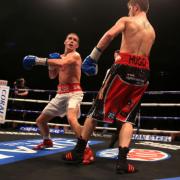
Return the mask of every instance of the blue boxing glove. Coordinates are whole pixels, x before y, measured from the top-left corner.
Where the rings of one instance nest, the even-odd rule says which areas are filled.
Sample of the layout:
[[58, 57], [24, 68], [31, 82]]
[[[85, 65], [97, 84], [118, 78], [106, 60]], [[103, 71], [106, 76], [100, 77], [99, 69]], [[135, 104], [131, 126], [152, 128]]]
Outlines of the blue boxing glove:
[[49, 59], [60, 59], [61, 57], [59, 53], [50, 53], [49, 55]]
[[[49, 55], [49, 59], [61, 59], [61, 57], [59, 53], [50, 53]], [[48, 65], [48, 70], [52, 71], [56, 69], [56, 66], [52, 65]]]
[[87, 56], [84, 60], [82, 64], [82, 71], [88, 76], [90, 76], [97, 75], [98, 71], [98, 67], [97, 62], [93, 60], [90, 56]]
[[27, 55], [29, 56], [25, 56], [23, 59], [23, 65], [24, 69], [29, 70], [31, 70], [33, 66], [38, 65], [45, 65], [43, 66], [47, 65], [47, 58], [40, 58], [36, 56], [32, 55]]
[[97, 75], [98, 71], [98, 67], [97, 62], [102, 53], [100, 49], [96, 47], [95, 47], [89, 56], [87, 56], [84, 60], [82, 64], [82, 71], [88, 76], [92, 76]]

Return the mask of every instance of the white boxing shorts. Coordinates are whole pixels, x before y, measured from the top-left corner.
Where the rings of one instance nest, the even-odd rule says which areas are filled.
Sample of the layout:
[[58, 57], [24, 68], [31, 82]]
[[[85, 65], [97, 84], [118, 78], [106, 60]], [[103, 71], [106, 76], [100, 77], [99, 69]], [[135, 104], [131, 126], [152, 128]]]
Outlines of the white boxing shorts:
[[80, 103], [82, 102], [83, 98], [84, 95], [82, 91], [74, 91], [76, 92], [71, 92], [67, 93], [57, 94], [48, 104], [44, 109], [42, 112], [42, 114], [49, 115], [53, 117], [60, 116], [58, 117], [63, 117], [65, 116], [68, 109], [73, 108], [79, 108], [79, 113], [78, 117], [80, 117]]

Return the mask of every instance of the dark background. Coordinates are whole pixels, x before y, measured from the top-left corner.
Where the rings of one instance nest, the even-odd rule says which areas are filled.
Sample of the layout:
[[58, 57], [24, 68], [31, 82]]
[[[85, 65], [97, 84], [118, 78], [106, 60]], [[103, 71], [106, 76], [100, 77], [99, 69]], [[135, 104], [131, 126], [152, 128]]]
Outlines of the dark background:
[[[75, 32], [79, 34], [80, 38], [80, 47], [78, 50], [81, 54], [83, 59], [89, 54], [98, 41], [101, 36], [117, 21], [119, 17], [126, 16], [128, 11], [125, 0], [45, 0], [3, 0], [0, 6], [0, 22], [1, 26], [0, 43], [0, 79], [5, 79], [9, 81], [9, 85], [12, 87], [13, 82], [16, 78], [23, 77], [27, 80], [27, 86], [36, 89], [56, 89], [57, 80], [48, 80], [47, 67], [35, 67], [30, 71], [25, 71], [22, 66], [22, 60], [25, 55], [31, 54], [43, 57], [47, 56], [52, 52], [58, 52], [63, 53], [64, 47], [63, 43], [66, 35], [70, 32]], [[148, 17], [156, 31], [157, 39], [150, 55], [151, 75], [149, 90], [180, 90], [179, 75], [180, 60], [179, 57], [180, 27], [179, 29], [180, 19], [179, 7], [180, 3], [179, 0], [150, 0], [150, 8]], [[83, 73], [82, 78], [82, 85], [84, 90], [98, 90], [100, 86], [106, 71], [111, 65], [113, 61], [113, 51], [119, 48], [120, 35], [111, 44], [103, 54], [99, 62], [99, 74], [95, 77], [86, 77]]]

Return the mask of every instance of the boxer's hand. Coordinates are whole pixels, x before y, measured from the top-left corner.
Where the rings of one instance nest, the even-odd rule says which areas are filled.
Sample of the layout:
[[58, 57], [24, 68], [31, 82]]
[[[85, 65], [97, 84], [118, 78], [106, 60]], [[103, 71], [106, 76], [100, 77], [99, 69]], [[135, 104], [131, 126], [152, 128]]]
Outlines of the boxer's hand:
[[36, 56], [32, 55], [27, 55], [29, 56], [25, 56], [23, 59], [23, 67], [27, 70], [31, 70], [33, 66], [38, 65], [47, 65], [47, 58], [40, 58]]
[[82, 65], [82, 71], [88, 76], [90, 76], [97, 75], [98, 71], [98, 66], [96, 61], [94, 60], [89, 56], [87, 56], [83, 62]]
[[97, 75], [98, 71], [98, 67], [97, 62], [100, 57], [102, 53], [102, 52], [99, 48], [95, 47], [92, 51], [90, 55], [86, 57], [83, 63], [82, 64], [82, 70], [86, 75], [90, 76]]

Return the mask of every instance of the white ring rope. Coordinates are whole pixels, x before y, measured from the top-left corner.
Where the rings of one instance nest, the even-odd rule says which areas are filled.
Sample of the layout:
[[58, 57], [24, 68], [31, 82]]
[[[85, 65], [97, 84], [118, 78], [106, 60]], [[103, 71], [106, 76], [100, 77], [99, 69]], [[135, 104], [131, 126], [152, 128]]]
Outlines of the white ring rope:
[[[51, 101], [49, 100], [41, 100], [31, 99], [27, 99], [13, 98], [8, 98], [8, 100], [13, 101], [26, 102], [40, 103], [48, 103]], [[92, 105], [92, 102], [81, 102], [82, 105]]]
[[[24, 90], [31, 92], [45, 93], [47, 92], [52, 93], [56, 93], [59, 91], [55, 90], [50, 90], [36, 89], [17, 89], [20, 91], [26, 91]], [[96, 94], [99, 92], [97, 91], [85, 91], [82, 93], [87, 94]], [[9, 90], [13, 91], [17, 90], [12, 88]]]
[[[166, 116], [141, 116], [139, 117], [142, 121], [142, 119], [155, 120], [161, 119], [162, 121], [162, 119], [165, 120], [180, 120], [180, 117]], [[39, 114], [43, 111], [26, 110], [12, 109], [8, 109], [6, 110], [12, 112], [16, 112], [25, 113], [23, 112], [28, 113], [32, 113]], [[88, 115], [86, 114], [81, 114], [82, 117], [86, 117]]]
[[[180, 94], [180, 91], [146, 91], [145, 94], [153, 95], [157, 95], [170, 94], [176, 94], [176, 95]], [[50, 90], [36, 89], [18, 89], [21, 90], [27, 90], [33, 92], [45, 93], [46, 92], [53, 93], [57, 93], [57, 90]], [[99, 92], [97, 91], [84, 91], [85, 94], [96, 94]], [[12, 91], [15, 91], [15, 89], [13, 88], [9, 89]]]
[[[17, 90], [22, 91], [26, 91], [33, 92], [46, 93], [46, 92], [53, 93], [57, 93], [57, 90], [50, 90], [36, 89], [20, 89], [20, 88]], [[12, 88], [9, 90], [14, 91], [17, 89]]]
[[[172, 107], [177, 106], [175, 107], [180, 107], [180, 103], [141, 103], [141, 106], [144, 107], [156, 107], [160, 106], [161, 107]], [[43, 100], [27, 99], [12, 98], [8, 98], [8, 100], [13, 101], [29, 102], [40, 103], [48, 103], [51, 101], [47, 100]], [[81, 105], [92, 105], [92, 102], [82, 102]]]
[[[159, 130], [151, 129], [153, 130], [143, 129], [138, 129], [139, 132], [150, 133], [171, 134], [180, 134], [180, 131], [173, 131], [163, 130]], [[23, 124], [29, 124], [34, 125], [37, 123], [35, 122], [15, 120], [6, 120], [6, 122], [13, 122]], [[53, 123], [49, 123], [47, 124], [51, 126], [66, 127], [70, 127], [70, 125], [68, 124], [59, 124]], [[117, 130], [117, 128], [103, 127], [96, 127], [96, 130], [108, 130], [113, 131]], [[137, 130], [135, 127], [134, 132], [138, 131]]]
[[176, 107], [174, 106], [179, 107], [180, 105], [180, 103], [141, 103], [141, 106], [144, 107], [159, 107], [157, 106], [162, 107]]
[[8, 98], [8, 100], [13, 101], [26, 102], [40, 103], [48, 103], [51, 101], [47, 100], [41, 100], [31, 99], [27, 99], [13, 98]]
[[167, 95], [171, 94], [174, 94], [179, 95], [180, 93], [180, 91], [146, 91], [145, 94], [154, 95], [158, 95], [169, 94]]

